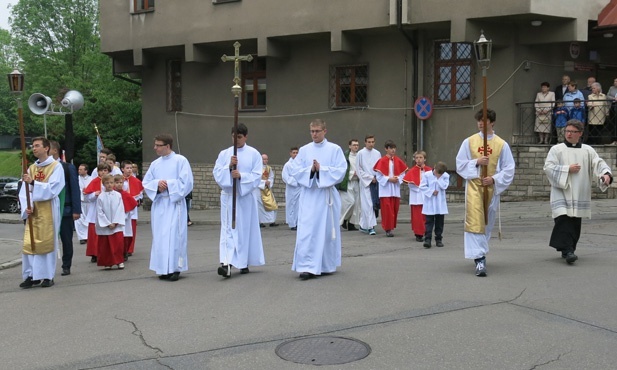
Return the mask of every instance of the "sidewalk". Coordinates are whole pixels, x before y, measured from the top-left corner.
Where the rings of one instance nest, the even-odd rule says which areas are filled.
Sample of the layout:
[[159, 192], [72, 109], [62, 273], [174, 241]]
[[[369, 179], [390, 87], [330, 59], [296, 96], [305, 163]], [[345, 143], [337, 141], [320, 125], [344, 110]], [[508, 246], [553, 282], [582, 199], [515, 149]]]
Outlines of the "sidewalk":
[[[551, 213], [549, 201], [501, 202], [501, 222], [505, 225], [509, 220], [532, 219], [544, 219], [551, 218]], [[16, 235], [11, 239], [0, 239], [0, 270], [5, 268], [12, 267], [21, 263], [21, 240], [24, 235]], [[190, 217], [194, 225], [220, 225], [220, 208], [202, 210], [190, 210]], [[603, 199], [601, 200], [592, 200], [592, 217], [599, 217], [605, 215], [617, 213], [617, 199]], [[462, 223], [464, 219], [465, 203], [448, 203], [449, 214], [445, 218], [445, 224]], [[410, 221], [410, 208], [408, 204], [401, 204], [398, 216], [398, 224], [408, 225]], [[0, 213], [0, 223], [18, 224], [22, 222], [17, 214]], [[151, 212], [140, 209], [138, 224], [149, 224]], [[285, 215], [285, 210], [282, 206], [278, 212], [277, 221], [284, 229]], [[407, 230], [408, 226], [404, 226], [399, 230]], [[378, 225], [378, 232], [382, 229]]]

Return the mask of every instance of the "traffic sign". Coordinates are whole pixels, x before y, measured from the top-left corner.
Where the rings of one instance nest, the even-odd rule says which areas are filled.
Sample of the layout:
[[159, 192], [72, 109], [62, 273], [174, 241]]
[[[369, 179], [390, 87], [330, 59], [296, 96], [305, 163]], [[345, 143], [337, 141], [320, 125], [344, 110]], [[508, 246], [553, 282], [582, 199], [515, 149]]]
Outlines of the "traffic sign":
[[433, 110], [432, 103], [430, 99], [426, 97], [419, 97], [414, 104], [414, 112], [418, 119], [423, 120], [427, 120], [432, 116]]

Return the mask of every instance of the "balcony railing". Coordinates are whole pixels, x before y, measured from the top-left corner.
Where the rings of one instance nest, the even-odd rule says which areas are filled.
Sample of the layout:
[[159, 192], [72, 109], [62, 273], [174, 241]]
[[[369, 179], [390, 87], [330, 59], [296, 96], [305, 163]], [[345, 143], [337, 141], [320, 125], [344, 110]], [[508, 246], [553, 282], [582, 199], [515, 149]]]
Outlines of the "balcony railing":
[[[610, 100], [589, 100], [581, 102], [580, 109], [576, 110], [572, 102], [566, 102], [565, 111], [561, 115], [567, 118], [566, 121], [577, 116], [583, 116], [585, 125], [585, 131], [582, 138], [584, 144], [605, 145], [617, 142], [617, 103]], [[517, 102], [517, 123], [513, 133], [513, 144], [522, 144], [531, 145], [539, 143], [539, 134], [535, 131], [543, 129], [542, 124], [547, 125], [550, 136], [550, 144], [558, 143], [556, 124], [559, 121], [555, 102]]]

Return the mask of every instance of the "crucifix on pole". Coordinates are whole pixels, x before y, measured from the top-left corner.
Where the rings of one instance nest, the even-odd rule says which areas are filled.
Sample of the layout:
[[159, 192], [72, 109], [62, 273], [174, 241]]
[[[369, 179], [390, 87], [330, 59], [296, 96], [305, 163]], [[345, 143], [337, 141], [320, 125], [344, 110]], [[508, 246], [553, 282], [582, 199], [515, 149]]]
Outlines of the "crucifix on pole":
[[[239, 99], [242, 91], [240, 75], [240, 61], [246, 61], [250, 62], [254, 59], [250, 54], [243, 56], [240, 55], [240, 43], [236, 41], [233, 45], [235, 49], [235, 53], [232, 57], [225, 54], [221, 57], [222, 62], [233, 61], [234, 63], [234, 84], [232, 87], [231, 91], [234, 96], [234, 116], [233, 155], [235, 158], [237, 155], [237, 141], [238, 121]], [[237, 184], [237, 179], [233, 178], [232, 213], [232, 229], [235, 229], [236, 218]], [[235, 164], [229, 168], [232, 171], [236, 169]]]

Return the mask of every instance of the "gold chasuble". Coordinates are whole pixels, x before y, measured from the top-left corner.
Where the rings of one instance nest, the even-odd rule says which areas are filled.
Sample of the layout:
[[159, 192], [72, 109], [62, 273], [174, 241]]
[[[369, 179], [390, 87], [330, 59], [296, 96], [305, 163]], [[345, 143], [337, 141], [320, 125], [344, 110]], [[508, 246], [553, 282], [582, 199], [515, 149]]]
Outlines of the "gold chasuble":
[[[480, 178], [472, 179], [467, 181], [466, 196], [466, 213], [464, 231], [474, 233], [484, 234], [485, 230], [483, 196], [483, 191], [488, 191], [489, 206], [493, 196], [494, 186], [483, 187]], [[501, 151], [504, 145], [505, 141], [493, 133], [493, 137], [487, 140], [487, 155], [489, 158], [489, 162], [487, 170], [487, 176], [491, 176], [495, 174]], [[469, 138], [470, 151], [472, 159], [478, 159], [483, 156], [484, 140], [480, 134], [475, 134]]]
[[[276, 201], [269, 187], [265, 187], [264, 189], [261, 189], [261, 196], [264, 208], [267, 211], [271, 211], [278, 210], [278, 206]], [[266, 165], [262, 174], [262, 180], [268, 180], [272, 168], [268, 165]]]
[[[27, 221], [24, 233], [24, 239], [23, 254], [46, 254], [51, 252], [55, 249], [54, 236], [54, 227], [52, 207], [52, 200], [35, 201], [32, 208], [33, 213], [29, 216], [33, 218], [33, 230], [35, 246], [35, 251], [33, 252], [31, 247], [29, 223]], [[54, 169], [58, 162], [53, 161], [48, 165], [43, 167], [39, 167], [33, 164], [29, 168], [29, 174], [31, 178], [39, 182], [48, 182], [49, 178], [52, 174]]]

